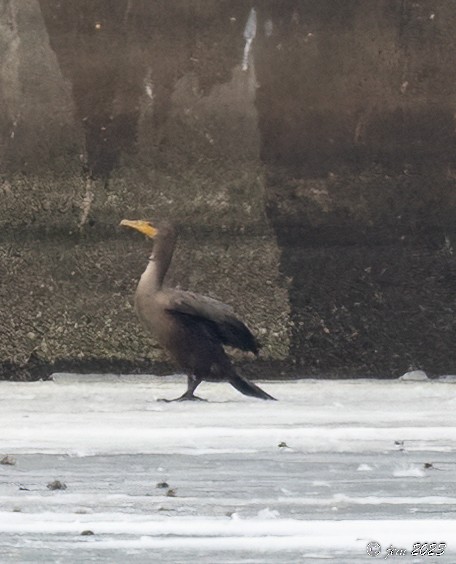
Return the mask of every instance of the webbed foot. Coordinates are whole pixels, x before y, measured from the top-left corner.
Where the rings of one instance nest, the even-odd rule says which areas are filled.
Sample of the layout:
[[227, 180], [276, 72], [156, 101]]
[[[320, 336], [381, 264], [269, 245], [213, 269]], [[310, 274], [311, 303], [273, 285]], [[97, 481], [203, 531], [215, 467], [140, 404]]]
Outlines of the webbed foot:
[[173, 402], [194, 401], [198, 401], [205, 402], [209, 401], [196, 395], [184, 393], [183, 395], [177, 398], [171, 399], [158, 399], [157, 401], [169, 403]]

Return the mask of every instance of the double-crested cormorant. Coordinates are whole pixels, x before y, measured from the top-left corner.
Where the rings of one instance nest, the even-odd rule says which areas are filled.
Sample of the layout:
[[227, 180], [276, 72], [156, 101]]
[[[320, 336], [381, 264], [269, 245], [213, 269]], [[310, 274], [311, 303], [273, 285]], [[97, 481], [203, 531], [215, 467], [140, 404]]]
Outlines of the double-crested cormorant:
[[137, 314], [142, 324], [169, 353], [188, 377], [188, 389], [177, 401], [201, 399], [193, 394], [201, 381], [227, 381], [243, 394], [267, 400], [275, 399], [247, 379], [237, 374], [222, 345], [226, 345], [258, 354], [258, 343], [246, 325], [235, 316], [231, 307], [216, 300], [195, 293], [162, 287], [163, 281], [171, 261], [177, 237], [174, 227], [166, 221], [155, 227], [148, 221], [136, 220], [123, 220], [120, 225], [132, 228], [155, 240], [153, 252], [149, 258], [149, 263], [140, 280], [135, 295], [135, 306]]

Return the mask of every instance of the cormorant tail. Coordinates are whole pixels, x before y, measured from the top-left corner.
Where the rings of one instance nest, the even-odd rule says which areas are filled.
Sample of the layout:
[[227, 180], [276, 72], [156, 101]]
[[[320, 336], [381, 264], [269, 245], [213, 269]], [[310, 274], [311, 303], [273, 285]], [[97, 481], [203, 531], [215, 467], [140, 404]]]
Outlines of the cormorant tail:
[[259, 398], [265, 400], [274, 400], [276, 399], [264, 391], [259, 387], [241, 376], [237, 374], [231, 374], [229, 381], [231, 385], [244, 395]]

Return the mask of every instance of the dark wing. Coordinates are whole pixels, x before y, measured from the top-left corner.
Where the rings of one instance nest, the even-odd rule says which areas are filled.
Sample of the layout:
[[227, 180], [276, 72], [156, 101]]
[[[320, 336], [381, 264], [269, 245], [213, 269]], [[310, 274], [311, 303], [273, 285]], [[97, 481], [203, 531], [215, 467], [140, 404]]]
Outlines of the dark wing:
[[187, 316], [187, 321], [202, 323], [221, 342], [226, 345], [258, 354], [259, 349], [259, 345], [254, 336], [243, 322], [236, 317], [232, 308], [226, 304], [214, 299], [191, 292], [175, 290], [165, 291], [167, 298], [166, 310], [176, 317], [180, 318], [185, 322]]

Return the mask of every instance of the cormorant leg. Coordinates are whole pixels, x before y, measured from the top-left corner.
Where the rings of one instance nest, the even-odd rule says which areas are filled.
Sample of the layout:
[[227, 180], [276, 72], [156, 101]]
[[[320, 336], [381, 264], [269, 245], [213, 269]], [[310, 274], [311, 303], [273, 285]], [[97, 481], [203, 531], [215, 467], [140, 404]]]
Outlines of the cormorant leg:
[[200, 397], [194, 395], [194, 392], [198, 386], [201, 382], [201, 379], [194, 377], [196, 376], [190, 375], [192, 376], [188, 376], [188, 386], [186, 392], [179, 397], [171, 400], [163, 399], [157, 401], [163, 401], [168, 403], [176, 401], [208, 401]]
[[194, 377], [196, 376], [190, 375], [192, 376], [188, 376], [188, 384], [187, 391], [181, 396], [176, 401], [208, 401], [200, 397], [194, 395], [194, 392], [198, 386], [201, 382], [201, 379]]

